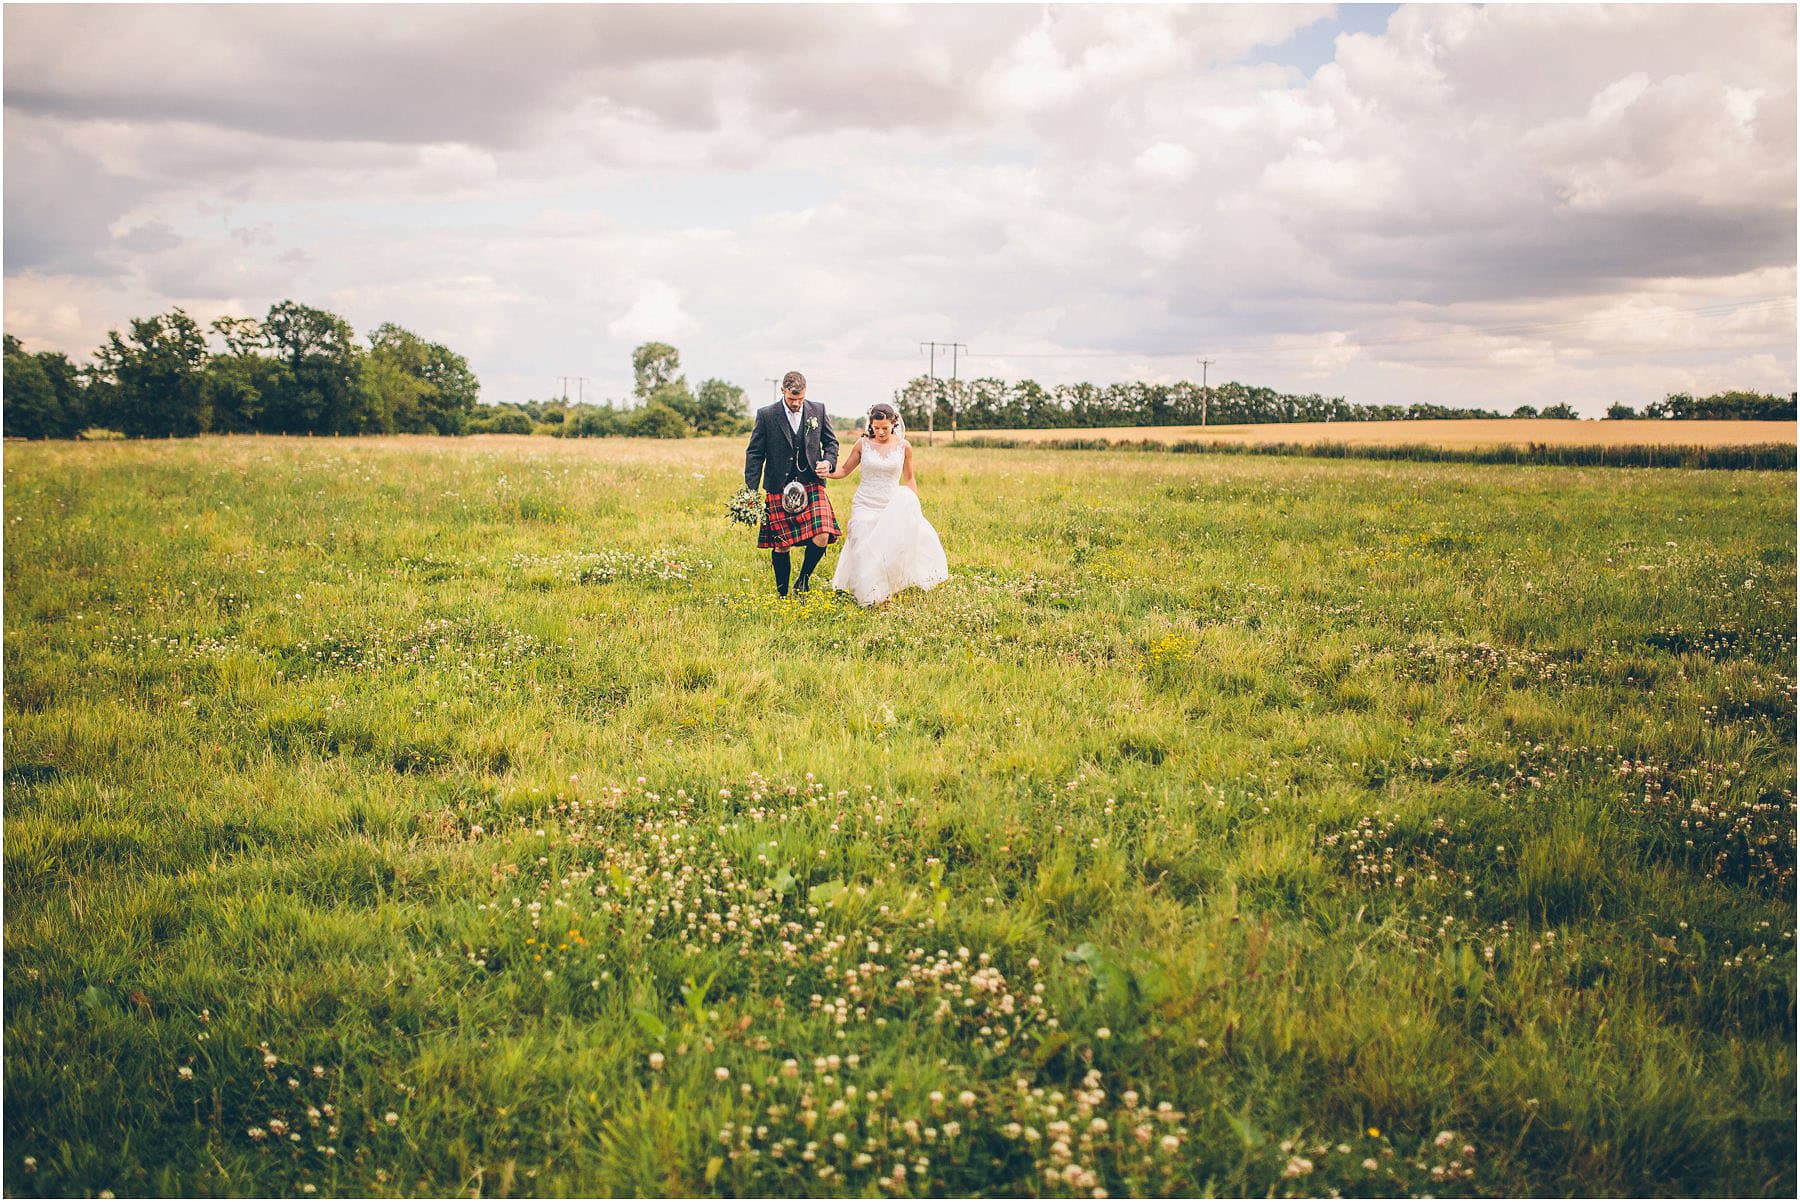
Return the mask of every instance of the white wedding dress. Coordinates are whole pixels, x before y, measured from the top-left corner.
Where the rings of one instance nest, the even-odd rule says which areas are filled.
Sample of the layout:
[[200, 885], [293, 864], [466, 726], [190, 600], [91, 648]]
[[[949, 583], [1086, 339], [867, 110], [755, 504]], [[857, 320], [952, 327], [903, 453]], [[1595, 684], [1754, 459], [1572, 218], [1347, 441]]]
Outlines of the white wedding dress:
[[853, 497], [847, 539], [837, 560], [832, 588], [851, 593], [861, 606], [875, 606], [908, 587], [929, 589], [950, 579], [947, 562], [939, 536], [924, 516], [917, 493], [899, 483], [905, 461], [906, 443], [893, 438], [886, 450], [865, 437], [860, 458], [861, 481]]

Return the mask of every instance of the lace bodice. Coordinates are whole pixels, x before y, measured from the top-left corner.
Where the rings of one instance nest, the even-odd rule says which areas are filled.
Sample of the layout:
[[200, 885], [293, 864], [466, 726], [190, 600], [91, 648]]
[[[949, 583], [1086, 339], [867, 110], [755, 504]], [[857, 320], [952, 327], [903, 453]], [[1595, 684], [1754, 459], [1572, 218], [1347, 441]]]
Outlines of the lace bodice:
[[882, 506], [893, 493], [902, 475], [905, 457], [905, 443], [894, 439], [885, 450], [870, 439], [863, 439], [860, 463], [861, 476], [859, 486], [853, 499], [854, 504]]

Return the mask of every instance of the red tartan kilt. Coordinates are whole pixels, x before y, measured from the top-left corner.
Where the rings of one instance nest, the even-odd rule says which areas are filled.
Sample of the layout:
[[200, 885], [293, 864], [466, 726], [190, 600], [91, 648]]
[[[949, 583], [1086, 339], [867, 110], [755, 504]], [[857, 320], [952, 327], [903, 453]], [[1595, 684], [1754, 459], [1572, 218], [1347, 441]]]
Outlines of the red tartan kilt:
[[832, 542], [838, 541], [842, 533], [823, 485], [806, 483], [807, 505], [799, 513], [789, 514], [782, 506], [779, 494], [769, 493], [765, 495], [765, 516], [759, 531], [757, 547], [761, 549], [784, 549], [808, 542], [820, 534], [826, 534]]

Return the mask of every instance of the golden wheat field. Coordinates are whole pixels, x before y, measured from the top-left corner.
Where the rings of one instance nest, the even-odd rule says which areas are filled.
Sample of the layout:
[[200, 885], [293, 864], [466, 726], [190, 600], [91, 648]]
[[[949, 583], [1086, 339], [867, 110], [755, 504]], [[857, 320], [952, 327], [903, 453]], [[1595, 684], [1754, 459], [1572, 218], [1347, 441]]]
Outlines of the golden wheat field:
[[1015, 440], [1100, 439], [1116, 442], [1161, 441], [1170, 443], [1198, 439], [1248, 443], [1300, 443], [1339, 442], [1361, 445], [1426, 445], [1442, 447], [1479, 447], [1512, 445], [1649, 446], [1672, 445], [1720, 447], [1795, 442], [1796, 424], [1777, 421], [1614, 421], [1555, 419], [1473, 419], [1228, 425], [978, 431], [962, 430], [960, 435], [996, 435]]

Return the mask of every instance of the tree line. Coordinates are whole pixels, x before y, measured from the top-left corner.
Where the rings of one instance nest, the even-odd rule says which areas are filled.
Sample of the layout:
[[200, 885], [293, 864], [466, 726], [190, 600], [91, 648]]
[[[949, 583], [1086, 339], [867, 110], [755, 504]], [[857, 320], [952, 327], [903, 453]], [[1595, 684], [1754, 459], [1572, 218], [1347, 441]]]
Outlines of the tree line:
[[[743, 389], [715, 377], [690, 388], [674, 345], [648, 341], [633, 350], [633, 403], [567, 403], [566, 398], [479, 405], [479, 382], [462, 355], [390, 322], [379, 325], [361, 345], [347, 320], [327, 311], [285, 299], [261, 318], [221, 317], [204, 329], [182, 309], [129, 322], [129, 332], [110, 331], [87, 366], [56, 352], [29, 352], [10, 334], [5, 336], [4, 434], [11, 436], [66, 439], [96, 426], [131, 437], [176, 437], [207, 433], [355, 434], [500, 432], [568, 437], [733, 435], [748, 431], [750, 420]], [[894, 392], [894, 400], [908, 426], [983, 429], [1068, 428], [1482, 418], [1576, 418], [1570, 404], [1520, 405], [1510, 415], [1491, 409], [1426, 404], [1351, 404], [1342, 397], [1290, 394], [1229, 381], [1204, 389], [1194, 382], [1043, 385], [988, 377], [954, 381], [916, 377]], [[1621, 402], [1608, 408], [1608, 419], [1796, 420], [1795, 397], [1731, 390], [1704, 397], [1673, 393], [1639, 411]]]
[[563, 398], [503, 403], [487, 407], [471, 427], [474, 432], [552, 435], [558, 437], [612, 437], [616, 436], [674, 438], [705, 435], [733, 435], [749, 432], [750, 419], [743, 389], [718, 378], [708, 378], [693, 389], [680, 372], [680, 353], [673, 345], [650, 341], [633, 350], [634, 404], [618, 406], [612, 402], [570, 404]]
[[88, 365], [77, 365], [61, 352], [30, 352], [9, 333], [4, 342], [4, 434], [24, 438], [72, 438], [97, 427], [129, 437], [185, 437], [208, 433], [272, 433], [297, 435], [531, 433], [574, 437], [629, 436], [670, 438], [745, 432], [750, 423], [743, 389], [717, 378], [691, 388], [680, 372], [680, 351], [665, 342], [644, 343], [633, 351], [634, 404], [568, 404], [561, 399], [480, 405], [480, 383], [462, 355], [390, 322], [379, 325], [362, 345], [348, 322], [336, 314], [289, 300], [273, 305], [263, 319], [223, 316], [204, 328], [182, 309], [130, 322], [128, 332], [110, 331]]
[[[1292, 394], [1231, 381], [1205, 388], [1194, 382], [1041, 385], [1029, 379], [1010, 382], [992, 377], [954, 381], [917, 376], [895, 391], [894, 401], [909, 429], [924, 430], [932, 417], [940, 428], [1021, 429], [1199, 425], [1203, 422], [1216, 425], [1441, 419], [1578, 418], [1573, 406], [1560, 402], [1545, 406], [1520, 405], [1509, 414], [1493, 409], [1427, 404], [1353, 404], [1340, 397]], [[1641, 415], [1627, 405], [1615, 404], [1606, 415], [1611, 418], [1795, 420], [1795, 399], [1747, 392], [1728, 392], [1701, 399], [1677, 393], [1649, 405]]]
[[1640, 418], [1670, 420], [1751, 420], [1796, 421], [1797, 396], [1791, 393], [1786, 397], [1745, 391], [1727, 391], [1700, 398], [1684, 393], [1668, 394], [1663, 400], [1649, 404], [1641, 415], [1627, 405], [1615, 404], [1608, 409], [1607, 418], [1627, 420]]
[[5, 434], [32, 438], [71, 437], [96, 426], [130, 437], [184, 437], [207, 433], [353, 434], [465, 432], [478, 400], [479, 382], [462, 355], [390, 322], [376, 327], [363, 347], [346, 320], [328, 311], [286, 299], [272, 306], [262, 319], [226, 315], [203, 327], [182, 309], [130, 322], [128, 331], [111, 330], [88, 364], [78, 367], [59, 352], [27, 352], [16, 337], [5, 335]]

